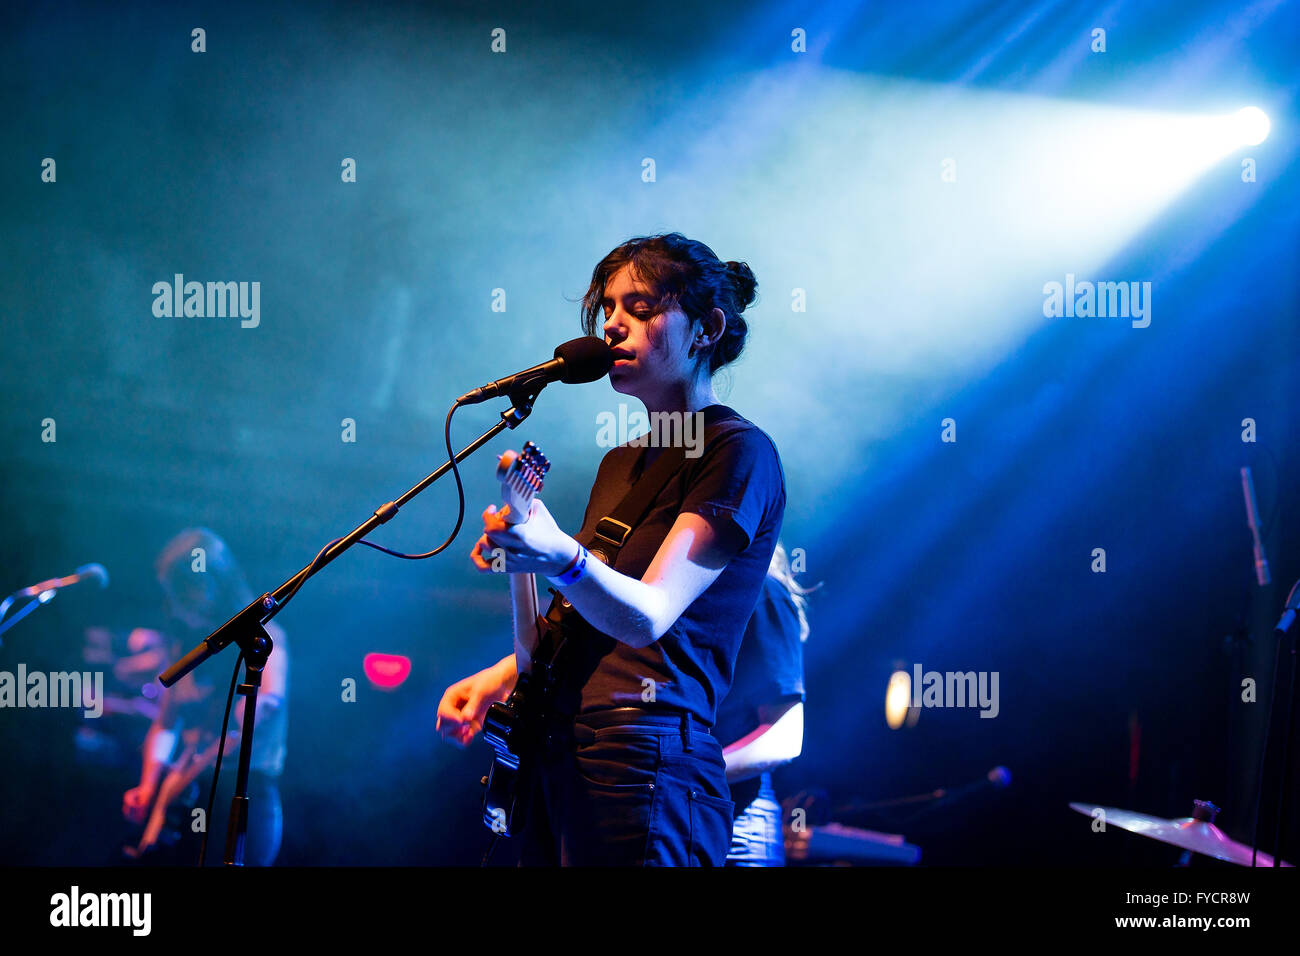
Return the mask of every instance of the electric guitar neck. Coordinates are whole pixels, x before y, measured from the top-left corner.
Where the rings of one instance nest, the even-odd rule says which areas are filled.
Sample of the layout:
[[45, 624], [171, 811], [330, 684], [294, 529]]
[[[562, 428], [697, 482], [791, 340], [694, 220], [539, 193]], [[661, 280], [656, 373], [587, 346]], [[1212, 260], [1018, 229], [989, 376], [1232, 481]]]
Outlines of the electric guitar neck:
[[[534, 443], [528, 441], [521, 452], [507, 451], [498, 459], [497, 478], [501, 483], [502, 497], [506, 507], [502, 517], [508, 524], [521, 524], [528, 520], [533, 500], [542, 487], [544, 477], [551, 464]], [[531, 573], [511, 573], [510, 586], [515, 655], [518, 674], [529, 673], [539, 639], [537, 620], [539, 612], [535, 575]]]
[[[508, 700], [491, 704], [484, 718], [483, 737], [493, 751], [492, 766], [484, 777], [483, 822], [496, 836], [510, 836], [514, 826], [514, 813], [517, 800], [519, 766], [536, 720], [527, 690], [533, 655], [539, 642], [536, 584], [532, 573], [515, 573], [510, 575], [515, 652], [519, 678]], [[497, 472], [505, 505], [503, 517], [506, 522], [518, 525], [528, 520], [534, 498], [541, 489], [543, 477], [549, 468], [549, 461], [531, 441], [518, 453], [509, 450], [499, 458]]]

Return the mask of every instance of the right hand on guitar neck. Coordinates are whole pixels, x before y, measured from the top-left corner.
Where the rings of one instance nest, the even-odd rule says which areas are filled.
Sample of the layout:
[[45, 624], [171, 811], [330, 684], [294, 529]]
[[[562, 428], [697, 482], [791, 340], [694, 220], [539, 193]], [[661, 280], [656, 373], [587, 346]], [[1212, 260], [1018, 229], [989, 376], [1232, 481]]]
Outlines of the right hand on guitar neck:
[[517, 675], [515, 657], [513, 653], [495, 664], [450, 686], [445, 692], [439, 704], [435, 728], [444, 739], [460, 747], [466, 747], [482, 729], [484, 717], [491, 703], [505, 701], [513, 690]]

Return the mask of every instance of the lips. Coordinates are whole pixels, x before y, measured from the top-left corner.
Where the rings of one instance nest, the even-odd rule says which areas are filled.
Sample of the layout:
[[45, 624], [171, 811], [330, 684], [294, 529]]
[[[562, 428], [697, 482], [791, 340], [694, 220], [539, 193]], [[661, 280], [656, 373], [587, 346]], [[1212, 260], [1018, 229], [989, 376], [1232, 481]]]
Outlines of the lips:
[[630, 362], [634, 357], [632, 353], [622, 349], [615, 348], [611, 350], [611, 355], [612, 353], [616, 365], [620, 362]]

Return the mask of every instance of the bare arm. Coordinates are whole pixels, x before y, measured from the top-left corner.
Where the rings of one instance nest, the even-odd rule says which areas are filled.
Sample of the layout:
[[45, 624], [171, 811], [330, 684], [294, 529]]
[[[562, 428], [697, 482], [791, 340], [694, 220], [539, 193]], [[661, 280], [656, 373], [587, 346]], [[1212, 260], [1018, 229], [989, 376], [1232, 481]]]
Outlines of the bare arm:
[[452, 685], [445, 691], [438, 708], [435, 728], [445, 739], [462, 747], [467, 745], [481, 729], [484, 716], [492, 703], [506, 700], [515, 686], [517, 675], [515, 653], [510, 653], [493, 665]]
[[[588, 559], [585, 577], [559, 589], [589, 624], [615, 639], [634, 647], [647, 646], [662, 637], [690, 604], [711, 585], [744, 545], [744, 533], [728, 522], [712, 520], [693, 513], [680, 513], [640, 581], [609, 568], [597, 559]], [[471, 557], [482, 572], [493, 570], [483, 554], [498, 546], [505, 548], [508, 571], [559, 575], [579, 552], [576, 540], [559, 530], [539, 498], [528, 523], [509, 527], [491, 508], [484, 513], [485, 531]]]
[[728, 783], [747, 779], [794, 759], [801, 753], [803, 734], [803, 704], [798, 701], [789, 701], [759, 709], [761, 724], [749, 734], [723, 748]]
[[652, 644], [665, 634], [691, 603], [711, 585], [743, 544], [741, 533], [696, 514], [679, 514], [642, 579], [638, 580], [617, 572], [598, 561], [588, 561], [588, 574], [576, 583], [561, 589], [565, 596], [588, 622], [601, 631], [635, 648]]
[[[166, 744], [169, 738], [163, 736], [173, 733], [156, 720], [151, 724], [144, 741], [142, 767], [140, 779], [140, 786], [151, 792], [157, 787], [164, 765], [160, 752], [160, 744]], [[166, 746], [167, 751], [171, 750], [171, 746]]]
[[167, 689], [163, 693], [158, 712], [146, 735], [143, 746], [141, 774], [139, 784], [126, 792], [123, 798], [123, 814], [132, 822], [143, 823], [149, 806], [157, 790], [166, 766], [165, 761], [174, 747], [175, 735], [171, 727], [174, 722], [174, 709], [173, 690]]

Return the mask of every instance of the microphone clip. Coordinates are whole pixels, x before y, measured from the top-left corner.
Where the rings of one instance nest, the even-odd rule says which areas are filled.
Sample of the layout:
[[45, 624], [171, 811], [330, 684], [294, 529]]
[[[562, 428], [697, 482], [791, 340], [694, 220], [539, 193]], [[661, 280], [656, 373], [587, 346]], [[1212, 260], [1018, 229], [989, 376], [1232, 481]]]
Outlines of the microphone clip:
[[512, 431], [531, 414], [535, 402], [542, 390], [549, 383], [543, 374], [516, 384], [506, 393], [512, 407], [501, 413], [501, 418]]

